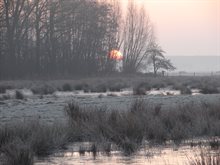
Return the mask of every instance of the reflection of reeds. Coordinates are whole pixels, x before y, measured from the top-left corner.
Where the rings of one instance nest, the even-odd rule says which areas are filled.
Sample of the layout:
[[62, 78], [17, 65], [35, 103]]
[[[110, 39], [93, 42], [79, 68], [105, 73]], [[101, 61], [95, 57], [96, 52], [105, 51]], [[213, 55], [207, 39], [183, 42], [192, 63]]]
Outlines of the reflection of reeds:
[[189, 160], [189, 164], [192, 165], [219, 165], [220, 163], [220, 155], [215, 155], [208, 153], [204, 153], [206, 152], [202, 151], [199, 157], [196, 157]]

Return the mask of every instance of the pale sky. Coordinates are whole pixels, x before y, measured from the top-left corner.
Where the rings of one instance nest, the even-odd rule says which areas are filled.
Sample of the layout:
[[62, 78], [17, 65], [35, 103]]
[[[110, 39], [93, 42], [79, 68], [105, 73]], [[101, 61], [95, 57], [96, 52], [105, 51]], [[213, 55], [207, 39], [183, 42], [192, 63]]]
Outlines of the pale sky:
[[[156, 35], [157, 38], [160, 44], [166, 52], [166, 55], [171, 56], [220, 56], [220, 0], [134, 0], [140, 5], [144, 5], [146, 8], [151, 20], [153, 23]], [[122, 1], [126, 3], [126, 0]]]

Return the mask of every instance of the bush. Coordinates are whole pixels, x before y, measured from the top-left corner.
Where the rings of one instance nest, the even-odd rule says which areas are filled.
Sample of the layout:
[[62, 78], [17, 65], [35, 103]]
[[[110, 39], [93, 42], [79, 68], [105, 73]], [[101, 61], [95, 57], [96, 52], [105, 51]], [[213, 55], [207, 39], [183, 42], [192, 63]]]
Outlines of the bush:
[[6, 93], [6, 89], [8, 89], [4, 86], [0, 86], [0, 93]]
[[161, 88], [163, 88], [167, 86], [163, 83], [155, 83], [157, 84], [154, 84], [153, 83], [152, 88], [155, 88], [159, 90]]
[[21, 91], [16, 90], [15, 94], [15, 98], [19, 100], [23, 100], [24, 98], [24, 96]]
[[137, 88], [133, 88], [133, 94], [136, 95], [146, 95], [146, 89], [143, 87], [135, 87]]
[[191, 89], [187, 87], [184, 86], [181, 88], [180, 89], [181, 94], [186, 95], [191, 95], [192, 93]]
[[188, 85], [184, 84], [186, 85], [180, 84], [175, 84], [173, 87], [173, 89], [178, 90], [180, 90], [181, 94], [186, 95], [191, 95], [192, 93], [190, 88], [186, 86]]
[[72, 88], [70, 84], [67, 83], [62, 86], [63, 91], [72, 91]]
[[9, 100], [11, 98], [10, 95], [4, 95], [0, 96], [0, 101]]
[[42, 86], [34, 87], [30, 90], [34, 93], [33, 94], [45, 95], [52, 94], [56, 91], [53, 87], [46, 85]]
[[122, 89], [127, 87], [127, 84], [123, 83], [113, 83], [109, 85], [109, 91], [114, 92], [120, 92]]
[[217, 87], [209, 86], [204, 86], [203, 88], [202, 86], [201, 93], [206, 94], [218, 94], [219, 92], [218, 88]]
[[89, 88], [89, 85], [85, 83], [81, 83], [83, 84], [78, 84], [74, 86], [74, 89], [77, 90], [83, 90]]
[[6, 85], [0, 85], [0, 93], [4, 94], [4, 92], [5, 94], [7, 89], [12, 89], [12, 86]]
[[107, 88], [105, 84], [100, 84], [96, 86], [91, 89], [91, 92], [96, 93], [103, 93], [107, 92]]
[[145, 95], [146, 94], [146, 90], [150, 90], [152, 88], [146, 83], [141, 83], [137, 85], [133, 88], [133, 94], [136, 95]]

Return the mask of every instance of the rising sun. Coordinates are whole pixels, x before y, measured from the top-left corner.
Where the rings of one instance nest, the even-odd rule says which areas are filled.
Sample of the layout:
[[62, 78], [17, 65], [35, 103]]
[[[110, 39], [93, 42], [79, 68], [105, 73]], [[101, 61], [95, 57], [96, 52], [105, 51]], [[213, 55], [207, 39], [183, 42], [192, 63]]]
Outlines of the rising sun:
[[109, 58], [115, 60], [122, 60], [123, 58], [123, 57], [122, 53], [117, 50], [112, 50], [109, 54]]

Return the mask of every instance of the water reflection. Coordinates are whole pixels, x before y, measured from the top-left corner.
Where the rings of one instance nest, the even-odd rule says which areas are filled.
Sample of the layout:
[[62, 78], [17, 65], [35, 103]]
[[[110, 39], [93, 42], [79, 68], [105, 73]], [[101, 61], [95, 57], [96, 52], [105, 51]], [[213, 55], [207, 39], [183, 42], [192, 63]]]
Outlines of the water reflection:
[[78, 152], [73, 151], [69, 151], [64, 153], [59, 153], [52, 156], [47, 160], [37, 162], [36, 165], [58, 165], [62, 164], [67, 165], [80, 165], [84, 164], [93, 165], [120, 165], [124, 164], [135, 165], [144, 165], [148, 164], [153, 165], [184, 165], [189, 164], [190, 160], [192, 160], [196, 155], [199, 156], [202, 150], [206, 150], [209, 148], [205, 147], [198, 147], [182, 146], [177, 148], [169, 147], [155, 147], [151, 148], [143, 149], [141, 151], [134, 155], [130, 156], [124, 156], [121, 152], [117, 151], [111, 152], [111, 154], [98, 153], [95, 157], [92, 153], [86, 152], [83, 155]]

